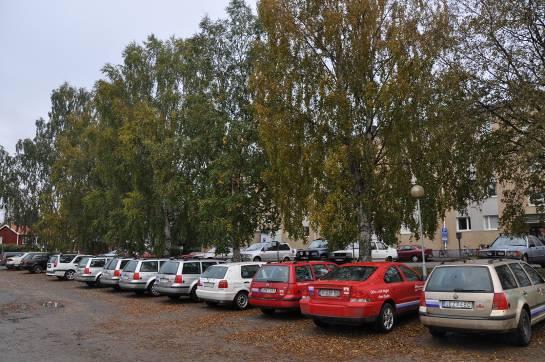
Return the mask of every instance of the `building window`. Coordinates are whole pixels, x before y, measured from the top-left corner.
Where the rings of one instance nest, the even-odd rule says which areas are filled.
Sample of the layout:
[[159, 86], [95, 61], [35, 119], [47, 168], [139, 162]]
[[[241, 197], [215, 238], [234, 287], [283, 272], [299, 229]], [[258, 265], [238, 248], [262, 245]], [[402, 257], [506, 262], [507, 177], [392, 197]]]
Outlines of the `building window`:
[[484, 229], [487, 230], [497, 230], [499, 222], [498, 215], [487, 215], [483, 217], [484, 221]]
[[529, 206], [541, 206], [545, 204], [545, 193], [541, 192], [542, 193], [534, 193], [530, 195], [529, 200]]
[[462, 217], [458, 217], [457, 220], [457, 231], [467, 231], [471, 230], [471, 221], [470, 217], [466, 216]]
[[496, 182], [491, 182], [488, 187], [488, 196], [491, 197], [497, 197], [497, 193]]

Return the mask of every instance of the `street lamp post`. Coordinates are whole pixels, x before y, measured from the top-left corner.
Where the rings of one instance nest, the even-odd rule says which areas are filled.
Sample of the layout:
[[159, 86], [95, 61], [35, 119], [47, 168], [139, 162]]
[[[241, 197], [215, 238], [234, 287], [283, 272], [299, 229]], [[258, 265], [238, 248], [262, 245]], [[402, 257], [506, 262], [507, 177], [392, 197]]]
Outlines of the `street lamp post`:
[[423, 187], [419, 185], [413, 185], [410, 191], [411, 196], [416, 199], [417, 203], [417, 209], [419, 225], [419, 237], [421, 242], [422, 264], [422, 274], [424, 279], [427, 277], [424, 242], [423, 234], [422, 215], [421, 217], [420, 199], [424, 196], [425, 192]]

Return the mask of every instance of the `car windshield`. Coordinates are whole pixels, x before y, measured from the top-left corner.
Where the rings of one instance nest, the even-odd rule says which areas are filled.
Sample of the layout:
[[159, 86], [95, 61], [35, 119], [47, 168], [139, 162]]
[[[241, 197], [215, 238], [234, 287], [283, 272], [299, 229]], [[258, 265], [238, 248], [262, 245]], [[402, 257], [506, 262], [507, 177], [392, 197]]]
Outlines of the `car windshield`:
[[89, 259], [89, 257], [84, 257], [79, 261], [78, 266], [79, 267], [85, 267]]
[[345, 249], [346, 250], [360, 249], [359, 248], [359, 244], [357, 243], [352, 243], [348, 245]]
[[490, 248], [501, 248], [508, 247], [521, 246], [525, 247], [526, 246], [526, 242], [523, 238], [519, 237], [501, 236], [500, 236], [493, 242]]
[[108, 270], [115, 270], [119, 259], [113, 259], [106, 265], [105, 269]]
[[320, 278], [321, 280], [360, 281], [365, 281], [374, 273], [377, 268], [370, 266], [348, 266], [344, 267], [340, 267], [334, 270]]
[[172, 275], [176, 275], [178, 270], [179, 264], [179, 262], [175, 261], [168, 261], [164, 263], [163, 264], [158, 272], [161, 274]]
[[261, 248], [267, 244], [261, 243], [252, 244], [252, 245], [245, 250], [247, 251], [256, 251], [261, 250]]
[[135, 271], [138, 264], [138, 261], [136, 260], [131, 260], [123, 269], [124, 272], [133, 272]]
[[308, 249], [314, 249], [323, 248], [327, 248], [327, 241], [321, 240], [314, 240], [309, 244]]
[[426, 287], [426, 291], [435, 292], [492, 292], [493, 290], [492, 282], [488, 268], [484, 266], [447, 266], [445, 267], [437, 267], [432, 273]]
[[282, 282], [287, 283], [289, 280], [289, 266], [274, 265], [265, 266], [261, 267], [254, 277], [254, 281], [265, 282]]
[[213, 265], [215, 266], [211, 266], [205, 270], [205, 271], [202, 275], [203, 278], [220, 279], [224, 278], [227, 272], [228, 268], [229, 267], [223, 266]]

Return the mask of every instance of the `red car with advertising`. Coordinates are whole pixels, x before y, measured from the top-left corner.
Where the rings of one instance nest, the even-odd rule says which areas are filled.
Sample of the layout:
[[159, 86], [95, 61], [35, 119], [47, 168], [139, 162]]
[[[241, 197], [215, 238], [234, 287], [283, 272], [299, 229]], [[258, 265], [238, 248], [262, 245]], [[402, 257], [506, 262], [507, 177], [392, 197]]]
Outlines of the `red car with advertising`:
[[365, 323], [374, 323], [378, 331], [389, 332], [394, 326], [397, 316], [402, 313], [417, 311], [419, 307], [419, 300], [424, 284], [419, 274], [404, 264], [392, 262], [357, 262], [343, 265], [315, 282], [309, 283], [300, 304], [302, 313], [312, 318], [317, 326], [324, 327], [333, 324], [344, 324], [359, 325]]
[[299, 302], [309, 283], [315, 282], [317, 279], [326, 275], [337, 267], [335, 263], [320, 261], [309, 261], [307, 262], [295, 262], [273, 263], [263, 265], [255, 275], [252, 281], [250, 289], [249, 300], [250, 305], [260, 308], [264, 314], [273, 314], [277, 309], [290, 310], [299, 310]]

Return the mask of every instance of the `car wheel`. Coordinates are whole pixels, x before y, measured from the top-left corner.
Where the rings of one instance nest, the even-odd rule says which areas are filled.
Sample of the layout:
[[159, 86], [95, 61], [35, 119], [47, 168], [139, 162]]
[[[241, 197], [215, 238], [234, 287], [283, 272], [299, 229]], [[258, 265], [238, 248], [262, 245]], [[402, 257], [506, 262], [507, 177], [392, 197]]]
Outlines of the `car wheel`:
[[391, 262], [393, 261], [393, 258], [390, 256], [389, 255], [386, 259], [386, 261]]
[[101, 276], [98, 276], [96, 280], [95, 285], [96, 287], [100, 287], [102, 286], [101, 283]]
[[210, 301], [205, 301], [206, 305], [212, 307], [217, 306], [218, 304], [218, 302]]
[[189, 297], [192, 301], [197, 302], [199, 301], [199, 299], [196, 294], [196, 292], [197, 286], [195, 286], [191, 289]]
[[314, 324], [319, 327], [322, 328], [328, 328], [330, 326], [329, 323], [326, 322], [320, 319], [313, 319]]
[[390, 332], [393, 328], [395, 323], [395, 310], [391, 303], [385, 303], [382, 307], [380, 313], [376, 322], [376, 327], [379, 332], [386, 333]]
[[65, 272], [64, 279], [69, 280], [73, 280], [75, 276], [75, 271], [71, 270], [67, 270], [69, 271]]
[[160, 292], [157, 289], [157, 287], [155, 281], [153, 281], [148, 288], [150, 295], [154, 297], [158, 297], [160, 296]]
[[235, 307], [240, 310], [244, 310], [248, 308], [248, 293], [244, 291], [239, 291], [235, 297], [234, 302]]
[[419, 259], [418, 256], [414, 255], [413, 257], [412, 255], [411, 261], [414, 262], [418, 262]]
[[261, 260], [262, 259], [258, 256], [257, 256], [253, 258], [253, 261], [256, 262], [260, 262]]
[[261, 312], [266, 315], [273, 315], [275, 313], [275, 309], [261, 308]]
[[531, 334], [532, 336], [530, 317], [526, 309], [522, 309], [519, 319], [519, 322], [516, 330], [514, 333], [514, 340], [516, 345], [523, 346], [528, 346], [531, 340]]
[[528, 255], [526, 254], [524, 254], [522, 258], [522, 261], [526, 262], [527, 264], [528, 262]]
[[284, 257], [283, 261], [286, 262], [292, 260], [288, 257]]
[[35, 265], [32, 270], [32, 272], [37, 273], [38, 273], [38, 274], [42, 272], [42, 267], [39, 265]]
[[429, 332], [433, 337], [437, 338], [441, 338], [445, 336], [446, 335], [446, 331], [440, 329], [430, 328], [429, 327]]

